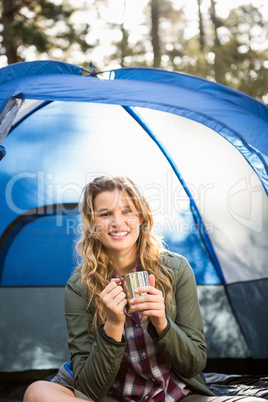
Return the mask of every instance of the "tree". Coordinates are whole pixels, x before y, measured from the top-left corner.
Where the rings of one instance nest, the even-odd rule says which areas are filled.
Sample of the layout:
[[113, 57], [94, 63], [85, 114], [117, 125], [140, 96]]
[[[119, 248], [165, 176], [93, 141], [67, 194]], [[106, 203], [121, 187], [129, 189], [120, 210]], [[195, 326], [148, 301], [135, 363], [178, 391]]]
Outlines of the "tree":
[[224, 76], [220, 82], [246, 93], [251, 96], [263, 100], [264, 96], [268, 94], [267, 83], [268, 70], [267, 65], [268, 53], [267, 46], [262, 48], [261, 43], [265, 44], [268, 34], [268, 28], [267, 21], [264, 21], [262, 14], [258, 8], [250, 4], [251, 5], [242, 6], [232, 10], [224, 22], [222, 34], [218, 36], [221, 43], [221, 55], [217, 62], [221, 64]]
[[160, 0], [151, 0], [151, 35], [152, 40], [153, 56], [154, 54], [153, 61], [153, 66], [156, 67], [160, 67], [161, 63], [161, 52], [160, 47], [161, 49], [159, 31], [160, 8]]
[[18, 62], [25, 59], [26, 50], [32, 50], [35, 54], [40, 54], [44, 53], [49, 56], [54, 58], [66, 59], [70, 46], [75, 44], [81, 51], [85, 52], [90, 46], [86, 41], [85, 36], [89, 28], [87, 24], [81, 24], [80, 29], [75, 29], [71, 19], [74, 9], [70, 7], [66, 0], [56, 4], [49, 0], [2, 0], [0, 11], [0, 20], [2, 27], [2, 44], [1, 53], [6, 55], [9, 64]]
[[242, 6], [235, 9], [231, 10], [227, 18], [223, 20], [217, 16], [216, 9], [216, 2], [211, 0], [211, 5], [208, 11], [208, 18], [204, 20], [204, 42], [203, 51], [200, 42], [200, 35], [192, 36], [186, 43], [183, 50], [182, 62], [174, 65], [174, 69], [191, 74], [216, 81], [222, 84], [232, 87], [260, 100], [267, 102], [267, 98], [268, 92], [267, 87], [268, 65], [267, 67], [268, 53], [267, 45], [268, 29], [268, 23], [264, 19], [260, 10], [252, 5]]
[[201, 52], [203, 52], [205, 43], [204, 34], [203, 18], [201, 10], [201, 6], [202, 0], [197, 0], [198, 8], [198, 14], [199, 32], [199, 38], [200, 48]]
[[[122, 9], [121, 18], [117, 18], [117, 22], [112, 22], [107, 24], [111, 29], [114, 34], [117, 31], [120, 36], [120, 40], [112, 40], [111, 44], [115, 50], [109, 56], [107, 62], [111, 61], [117, 63], [122, 67], [126, 67], [134, 65], [137, 66], [139, 65], [146, 66], [145, 56], [146, 50], [144, 41], [144, 37], [136, 34], [132, 36], [130, 32], [127, 25], [127, 13], [129, 16], [129, 11], [127, 8], [126, 0], [123, 0], [121, 4], [122, 4]], [[104, 4], [108, 5], [110, 3], [106, 0], [101, 0]], [[133, 37], [136, 39], [133, 42]], [[117, 10], [116, 14], [118, 14], [118, 8]]]
[[175, 3], [170, 0], [151, 0], [148, 14], [150, 15], [151, 25], [151, 39], [153, 55], [153, 66], [165, 68], [174, 69], [177, 63], [180, 62], [185, 44], [184, 30], [185, 30], [186, 23], [183, 11], [181, 8], [176, 8]]

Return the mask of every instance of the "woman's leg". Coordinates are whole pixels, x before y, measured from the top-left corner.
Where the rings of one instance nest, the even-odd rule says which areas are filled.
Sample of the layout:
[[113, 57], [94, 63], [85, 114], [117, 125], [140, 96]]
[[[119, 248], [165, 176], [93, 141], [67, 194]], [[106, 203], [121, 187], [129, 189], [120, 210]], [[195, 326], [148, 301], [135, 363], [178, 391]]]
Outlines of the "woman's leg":
[[[80, 402], [84, 402], [84, 399], [77, 398], [72, 390], [68, 388], [61, 385], [50, 382], [44, 381], [38, 381], [31, 384], [27, 389], [24, 396], [23, 402]], [[94, 402], [94, 401], [88, 398], [87, 400]]]

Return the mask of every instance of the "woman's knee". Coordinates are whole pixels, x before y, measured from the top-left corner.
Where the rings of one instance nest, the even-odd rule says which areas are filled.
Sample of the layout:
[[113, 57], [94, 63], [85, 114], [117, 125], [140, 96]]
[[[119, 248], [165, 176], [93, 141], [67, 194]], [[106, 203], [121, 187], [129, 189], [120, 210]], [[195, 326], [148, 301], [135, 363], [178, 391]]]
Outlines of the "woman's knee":
[[31, 384], [27, 389], [24, 396], [23, 402], [60, 402], [65, 401], [63, 402], [69, 401], [75, 398], [73, 391], [61, 385], [46, 381], [38, 381]]
[[37, 402], [41, 401], [40, 397], [44, 394], [45, 382], [46, 381], [37, 381], [33, 383], [27, 388], [27, 389], [24, 395], [23, 402]]

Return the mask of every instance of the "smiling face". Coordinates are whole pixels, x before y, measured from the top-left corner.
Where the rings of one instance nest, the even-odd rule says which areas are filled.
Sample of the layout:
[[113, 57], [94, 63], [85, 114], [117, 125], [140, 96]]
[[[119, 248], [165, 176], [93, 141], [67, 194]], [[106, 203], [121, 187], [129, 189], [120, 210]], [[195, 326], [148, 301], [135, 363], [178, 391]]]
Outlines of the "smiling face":
[[140, 227], [142, 220], [139, 216], [137, 211], [128, 202], [124, 194], [121, 190], [116, 189], [112, 191], [104, 191], [96, 195], [93, 205], [94, 207], [94, 215], [97, 235], [100, 241], [105, 248], [108, 254], [115, 255], [122, 254], [135, 258], [136, 256], [136, 243], [140, 233]]

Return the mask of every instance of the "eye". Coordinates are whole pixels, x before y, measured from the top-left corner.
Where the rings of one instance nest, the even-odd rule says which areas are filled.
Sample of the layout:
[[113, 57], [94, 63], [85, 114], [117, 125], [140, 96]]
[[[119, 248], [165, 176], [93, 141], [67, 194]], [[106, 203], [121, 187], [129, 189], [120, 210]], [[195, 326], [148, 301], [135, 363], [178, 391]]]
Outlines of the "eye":
[[102, 217], [108, 217], [110, 214], [110, 212], [103, 212], [102, 214], [101, 212], [99, 216]]
[[125, 209], [124, 211], [123, 209], [123, 214], [131, 214], [132, 213], [131, 209]]

